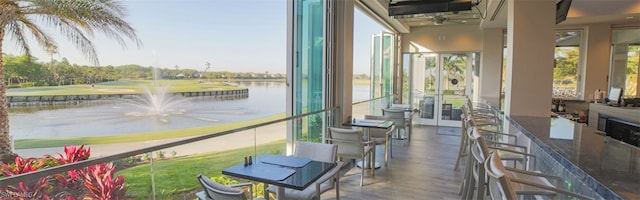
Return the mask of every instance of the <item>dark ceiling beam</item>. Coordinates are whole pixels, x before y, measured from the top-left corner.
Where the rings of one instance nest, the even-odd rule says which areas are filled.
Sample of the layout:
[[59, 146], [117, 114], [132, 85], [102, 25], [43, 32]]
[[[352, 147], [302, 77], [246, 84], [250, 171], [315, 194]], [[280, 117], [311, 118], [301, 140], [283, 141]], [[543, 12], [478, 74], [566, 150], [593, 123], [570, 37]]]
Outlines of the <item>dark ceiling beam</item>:
[[474, 5], [471, 0], [415, 0], [411, 1], [390, 1], [388, 9], [389, 13], [389, 16], [405, 15], [414, 14], [435, 13], [442, 12], [451, 12], [464, 11], [471, 10]]

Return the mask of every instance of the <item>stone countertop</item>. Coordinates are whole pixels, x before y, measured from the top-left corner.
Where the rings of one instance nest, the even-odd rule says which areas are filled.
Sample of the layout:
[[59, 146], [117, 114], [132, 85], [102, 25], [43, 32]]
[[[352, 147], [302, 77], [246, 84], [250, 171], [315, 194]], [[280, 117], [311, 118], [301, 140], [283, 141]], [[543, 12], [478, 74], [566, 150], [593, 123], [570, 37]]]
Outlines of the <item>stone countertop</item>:
[[[607, 199], [640, 199], [640, 148], [627, 144], [605, 136], [604, 133], [590, 127], [562, 118], [512, 116], [509, 121], [511, 125], [527, 136], [566, 168], [578, 176], [584, 178], [584, 182], [594, 189], [602, 196]], [[513, 132], [518, 130], [509, 130]]]

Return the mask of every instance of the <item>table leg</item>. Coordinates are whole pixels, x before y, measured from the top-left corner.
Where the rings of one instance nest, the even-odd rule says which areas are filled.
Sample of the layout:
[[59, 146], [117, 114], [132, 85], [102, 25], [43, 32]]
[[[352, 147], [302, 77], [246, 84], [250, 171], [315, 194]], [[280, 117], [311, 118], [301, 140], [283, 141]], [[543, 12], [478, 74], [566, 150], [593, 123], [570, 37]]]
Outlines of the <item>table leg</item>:
[[285, 188], [281, 186], [277, 186], [277, 195], [276, 199], [279, 200], [284, 200], [285, 198]]
[[[370, 162], [366, 161], [358, 161], [357, 163], [356, 161], [356, 166], [361, 168], [363, 167], [366, 169], [371, 169]], [[370, 128], [362, 128], [364, 129], [364, 133], [367, 138], [368, 141], [371, 141]], [[381, 167], [380, 163], [379, 162], [375, 162], [374, 165], [375, 169], [377, 169]], [[376, 148], [375, 146], [374, 144], [374, 148]], [[368, 158], [367, 159], [368, 161]]]
[[269, 186], [269, 184], [265, 183], [264, 184], [264, 191], [263, 189], [264, 198], [265, 200], [269, 200], [270, 198], [268, 197], [270, 197], [269, 193], [271, 193], [267, 191], [267, 189]]
[[[369, 169], [371, 168], [370, 163], [371, 162], [363, 161], [359, 161], [356, 163], [357, 167], [361, 167], [359, 168], [365, 167], [365, 169]], [[381, 164], [380, 163], [376, 161], [374, 164], [375, 168], [377, 169], [381, 167]]]

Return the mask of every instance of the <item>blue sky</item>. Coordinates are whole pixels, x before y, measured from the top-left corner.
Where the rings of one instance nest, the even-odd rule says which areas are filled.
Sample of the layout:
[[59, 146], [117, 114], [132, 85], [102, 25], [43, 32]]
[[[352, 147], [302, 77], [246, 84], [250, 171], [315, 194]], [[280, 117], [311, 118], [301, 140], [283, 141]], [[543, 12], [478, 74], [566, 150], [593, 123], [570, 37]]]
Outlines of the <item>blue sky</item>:
[[[137, 48], [131, 41], [126, 49], [99, 34], [93, 40], [96, 45], [101, 66], [132, 64], [168, 68], [177, 67], [204, 70], [206, 62], [210, 62], [213, 71], [252, 72], [286, 73], [286, 0], [135, 0], [123, 1], [129, 12], [126, 19], [135, 29], [143, 44], [141, 48]], [[384, 28], [356, 9], [354, 31], [354, 73], [369, 73], [369, 56], [371, 35], [380, 32]], [[56, 37], [57, 32], [51, 32], [59, 46], [59, 54], [52, 57], [58, 60], [65, 56], [72, 64], [91, 65], [76, 48], [63, 37]], [[42, 49], [42, 47], [31, 44], [32, 54], [42, 61], [47, 61], [51, 58]], [[16, 50], [13, 40], [5, 40], [3, 52], [16, 55], [21, 53]]]

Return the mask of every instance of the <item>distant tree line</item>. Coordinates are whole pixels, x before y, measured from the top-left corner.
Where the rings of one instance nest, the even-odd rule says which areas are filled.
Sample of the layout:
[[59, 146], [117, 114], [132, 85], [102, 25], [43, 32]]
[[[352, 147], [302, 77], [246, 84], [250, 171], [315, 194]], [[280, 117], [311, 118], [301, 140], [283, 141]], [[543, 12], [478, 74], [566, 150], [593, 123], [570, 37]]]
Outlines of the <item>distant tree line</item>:
[[[150, 66], [146, 67], [134, 64], [118, 66], [101, 66], [101, 67], [72, 64], [64, 58], [60, 61], [56, 60], [52, 60], [48, 62], [38, 62], [35, 58], [24, 55], [17, 56], [6, 54], [2, 56], [5, 72], [5, 82], [8, 88], [23, 87], [52, 86], [83, 84], [89, 84], [127, 79], [150, 80], [154, 78], [154, 68]], [[267, 71], [263, 73], [241, 72], [202, 72], [192, 69], [182, 69], [178, 66], [174, 66], [173, 69], [165, 68], [155, 68], [157, 78], [164, 79], [271, 79], [284, 79], [286, 75], [277, 73], [272, 75]]]
[[353, 79], [358, 79], [369, 80], [370, 78], [368, 74], [354, 74], [353, 77]]

